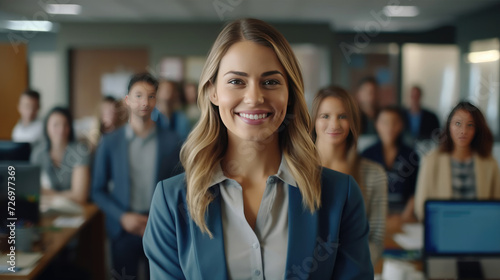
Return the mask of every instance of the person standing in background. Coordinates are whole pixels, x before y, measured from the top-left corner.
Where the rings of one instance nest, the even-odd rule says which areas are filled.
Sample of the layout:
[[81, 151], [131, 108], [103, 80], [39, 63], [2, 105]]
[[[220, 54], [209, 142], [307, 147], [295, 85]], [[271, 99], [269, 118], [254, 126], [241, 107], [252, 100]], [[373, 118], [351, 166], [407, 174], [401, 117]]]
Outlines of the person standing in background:
[[33, 145], [42, 140], [43, 134], [43, 124], [41, 120], [37, 119], [38, 112], [40, 108], [40, 93], [32, 89], [28, 89], [21, 94], [18, 105], [18, 111], [21, 117], [21, 118], [15, 126], [12, 132], [12, 141], [17, 142], [27, 142]]
[[169, 129], [177, 133], [182, 140], [186, 140], [191, 128], [189, 122], [183, 111], [180, 110], [181, 106], [180, 101], [180, 92], [179, 85], [175, 82], [167, 80], [161, 80], [159, 83], [156, 101], [156, 107], [151, 114], [151, 118], [159, 124], [163, 128]]
[[184, 98], [185, 102], [184, 107], [183, 109], [186, 115], [190, 122], [191, 127], [194, 127], [196, 123], [199, 119], [201, 114], [201, 112], [198, 106], [197, 101], [198, 91], [198, 87], [196, 83], [192, 83], [190, 82], [185, 84], [184, 83], [183, 90]]
[[359, 86], [355, 96], [357, 101], [359, 105], [361, 116], [361, 134], [376, 134], [376, 130], [374, 124], [376, 116], [378, 112], [378, 84], [377, 80], [373, 77], [365, 77], [359, 82]]
[[406, 122], [405, 129], [414, 141], [432, 139], [433, 133], [438, 136], [440, 126], [439, 121], [436, 115], [432, 112], [421, 107], [422, 89], [418, 86], [412, 86], [410, 93], [410, 107], [406, 111]]
[[384, 249], [385, 227], [387, 212], [387, 176], [382, 166], [370, 160], [360, 157], [357, 152], [357, 143], [360, 127], [360, 116], [358, 107], [353, 97], [342, 88], [335, 86], [330, 86], [319, 91], [314, 99], [312, 109], [312, 117], [313, 125], [311, 135], [317, 147], [323, 167], [352, 175], [360, 187], [364, 198], [366, 211], [370, 227], [369, 238], [371, 261], [375, 265], [382, 255]]
[[424, 205], [426, 200], [431, 199], [500, 199], [500, 172], [497, 161], [492, 157], [493, 136], [481, 111], [475, 106], [468, 102], [460, 102], [450, 113], [447, 120], [445, 129], [441, 135], [440, 147], [423, 158], [418, 178], [415, 199], [415, 213], [419, 220], [424, 220]]
[[404, 113], [399, 106], [388, 106], [381, 109], [376, 118], [376, 127], [379, 139], [375, 144], [367, 148], [361, 155], [382, 165], [386, 171], [388, 176], [388, 198], [389, 214], [386, 226], [390, 229], [399, 229], [402, 223], [414, 221], [414, 195], [417, 176], [418, 172], [419, 156], [414, 150], [403, 142], [404, 118]]
[[128, 119], [128, 115], [127, 110], [123, 105], [122, 100], [118, 100], [111, 96], [105, 96], [102, 100], [96, 117], [92, 127], [86, 140], [89, 142], [89, 146], [91, 146], [94, 152], [100, 140], [103, 135], [110, 133], [125, 124]]
[[[125, 103], [130, 112], [129, 123], [102, 137], [96, 152], [93, 172], [92, 191], [92, 199], [106, 215], [106, 225], [107, 233], [110, 239], [113, 268], [116, 272], [137, 277], [139, 262], [147, 263], [142, 244], [142, 237], [146, 226], [151, 200], [156, 183], [173, 175], [179, 161], [180, 140], [174, 132], [168, 129], [163, 129], [151, 119], [151, 113], [156, 104], [157, 80], [147, 73], [133, 75], [129, 83]], [[108, 188], [108, 182], [113, 182], [113, 188]]]
[[83, 204], [87, 202], [89, 197], [90, 173], [89, 163], [90, 151], [86, 146], [76, 141], [73, 126], [73, 120], [69, 110], [61, 107], [55, 107], [49, 113], [46, 118], [44, 128], [44, 135], [45, 141], [33, 150], [30, 161], [34, 164], [40, 165], [42, 172], [42, 194], [50, 198], [56, 195], [60, 195], [68, 198], [75, 202]]

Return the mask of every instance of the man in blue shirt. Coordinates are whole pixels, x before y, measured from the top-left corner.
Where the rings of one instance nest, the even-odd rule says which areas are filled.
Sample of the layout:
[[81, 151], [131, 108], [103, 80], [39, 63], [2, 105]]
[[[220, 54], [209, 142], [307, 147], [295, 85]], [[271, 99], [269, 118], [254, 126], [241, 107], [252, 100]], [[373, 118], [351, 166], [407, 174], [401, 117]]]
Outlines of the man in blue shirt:
[[[157, 182], [179, 173], [181, 169], [179, 163], [180, 140], [175, 133], [167, 129], [163, 129], [151, 119], [151, 113], [156, 103], [157, 80], [147, 73], [133, 75], [128, 87], [129, 92], [125, 98], [125, 103], [130, 112], [129, 123], [103, 137], [96, 152], [92, 185], [92, 198], [106, 215], [106, 223], [107, 233], [110, 239], [112, 260], [115, 273], [137, 276], [138, 264], [142, 261], [147, 262], [142, 247], [142, 238], [147, 222], [153, 192]], [[112, 188], [108, 185], [112, 181]]]

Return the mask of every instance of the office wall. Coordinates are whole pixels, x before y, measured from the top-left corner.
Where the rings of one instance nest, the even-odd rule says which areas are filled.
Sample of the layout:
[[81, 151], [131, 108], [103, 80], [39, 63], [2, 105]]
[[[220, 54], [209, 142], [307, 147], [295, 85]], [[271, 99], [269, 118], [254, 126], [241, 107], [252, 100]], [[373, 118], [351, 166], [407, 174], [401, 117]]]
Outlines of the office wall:
[[[101, 92], [101, 78], [103, 74], [114, 72], [118, 70], [134, 72], [141, 72], [146, 68], [148, 59], [148, 52], [144, 49], [74, 49], [71, 54], [71, 78], [70, 105], [75, 119], [95, 115], [97, 111], [96, 105], [100, 104], [102, 98], [102, 94], [108, 94]], [[122, 96], [126, 95], [125, 91]]]
[[459, 66], [459, 51], [456, 45], [414, 44], [405, 44], [402, 48], [402, 104], [409, 107], [409, 95], [411, 87], [418, 84], [423, 90], [422, 103], [424, 107], [432, 110], [439, 116], [442, 125], [446, 120], [447, 116], [459, 98], [458, 78]]
[[[359, 32], [355, 33], [349, 32], [344, 32], [332, 33], [333, 39], [332, 57], [333, 62], [332, 67], [332, 78], [333, 82], [347, 88], [351, 87], [349, 68], [354, 61], [351, 59], [354, 53], [362, 53], [371, 48], [377, 48], [377, 45], [381, 45], [394, 44], [400, 47], [402, 44], [409, 43], [436, 44], [455, 44], [455, 26], [444, 26], [430, 31], [410, 33], [398, 33], [400, 32], [371, 34], [364, 32]], [[398, 95], [397, 100], [401, 100], [399, 94], [401, 91], [401, 86], [396, 89]]]
[[[67, 91], [69, 87], [69, 57], [68, 53], [70, 49], [107, 48], [144, 48], [149, 51], [149, 60], [145, 71], [159, 72], [159, 61], [166, 56], [206, 56], [223, 26], [223, 22], [213, 23], [159, 23], [155, 24], [147, 23], [62, 23], [57, 38], [57, 51], [61, 59], [59, 72], [65, 77], [61, 83], [62, 90], [58, 94], [58, 99], [63, 100], [69, 104]], [[317, 24], [275, 23], [275, 27], [280, 30], [291, 44], [297, 44], [308, 43], [331, 50], [331, 36], [332, 32], [328, 24]], [[332, 60], [328, 51], [328, 61]]]
[[0, 32], [0, 43], [6, 43], [11, 45], [11, 49], [15, 51], [19, 43], [26, 44], [27, 48], [27, 81], [26, 85], [37, 90], [41, 93], [41, 106], [39, 116], [41, 118], [54, 106], [60, 104], [65, 105], [65, 102], [59, 103], [58, 96], [62, 91], [61, 84], [61, 73], [59, 67], [59, 57], [56, 51], [57, 37], [57, 33], [11, 32]]
[[[470, 43], [477, 40], [482, 40], [496, 38], [500, 38], [500, 16], [500, 5], [496, 3], [496, 5], [474, 13], [460, 17], [457, 21], [456, 25], [457, 35], [457, 44], [460, 50], [460, 95], [463, 99], [469, 97], [471, 88], [483, 87], [488, 85], [481, 84], [478, 85], [470, 84], [471, 80], [471, 65], [466, 60], [466, 55], [470, 50]], [[500, 81], [500, 77], [496, 76], [496, 85], [494, 84], [489, 85], [490, 86], [496, 87], [498, 93], [498, 82]], [[500, 110], [500, 98], [497, 97], [492, 99], [497, 101], [497, 111]], [[493, 130], [500, 131], [500, 122], [496, 122], [498, 127]], [[496, 141], [500, 141], [500, 135], [496, 134]], [[495, 73], [500, 73], [500, 70]], [[490, 77], [485, 77], [485, 79]]]

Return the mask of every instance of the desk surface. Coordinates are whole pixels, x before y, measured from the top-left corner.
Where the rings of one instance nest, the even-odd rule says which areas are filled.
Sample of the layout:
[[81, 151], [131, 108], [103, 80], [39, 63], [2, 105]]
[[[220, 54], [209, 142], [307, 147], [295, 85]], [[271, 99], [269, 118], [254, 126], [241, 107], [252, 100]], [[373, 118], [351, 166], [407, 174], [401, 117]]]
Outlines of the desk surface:
[[[69, 241], [80, 233], [79, 247], [91, 247], [102, 250], [104, 248], [103, 244], [98, 244], [100, 238], [102, 241], [104, 234], [103, 227], [102, 214], [99, 210], [96, 205], [88, 204], [83, 207], [84, 209], [83, 213], [84, 221], [80, 227], [76, 228], [59, 228], [51, 230], [53, 222], [58, 216], [42, 216], [40, 224], [42, 228], [49, 229], [41, 233], [41, 249], [43, 256], [27, 275], [5, 274], [0, 275], [2, 279], [35, 279], [50, 263], [61, 251], [68, 243]], [[96, 272], [100, 274], [104, 271], [104, 262], [100, 259], [102, 268], [96, 268], [101, 272]], [[95, 244], [84, 244], [88, 241]], [[100, 256], [104, 256], [103, 250]], [[96, 258], [93, 254], [91, 258]], [[99, 254], [97, 258], [99, 259]]]
[[[384, 243], [384, 248], [387, 249], [402, 249], [401, 246], [394, 241], [393, 236], [398, 233], [402, 233], [401, 229], [394, 229], [388, 228], [386, 232]], [[382, 258], [375, 264], [374, 265], [375, 274], [380, 274], [382, 273], [383, 263], [384, 259]], [[412, 261], [408, 263], [410, 263], [415, 266], [416, 270], [423, 271], [423, 265], [422, 261]]]
[[[84, 214], [83, 212], [84, 222], [79, 228], [62, 228], [55, 230], [49, 230], [42, 233], [42, 251], [43, 255], [36, 265], [27, 275], [5, 274], [0, 274], [1, 278], [6, 280], [11, 279], [15, 280], [24, 279], [36, 279], [50, 263], [61, 251], [68, 243], [73, 238], [79, 233], [82, 240], [79, 243], [85, 252], [81, 255], [80, 259], [85, 260], [93, 260], [92, 264], [86, 266], [93, 271], [94, 277], [92, 279], [104, 279], [104, 242], [102, 237], [104, 236], [103, 219], [102, 214], [99, 210], [96, 205], [90, 204], [84, 206]], [[393, 235], [401, 230], [387, 229], [384, 245], [385, 249], [402, 249], [393, 239]], [[41, 226], [45, 228], [51, 228], [54, 220], [59, 216], [42, 216], [41, 222]], [[382, 274], [383, 258], [374, 266], [376, 274]], [[416, 269], [422, 270], [422, 261], [414, 261], [410, 263], [415, 265]]]

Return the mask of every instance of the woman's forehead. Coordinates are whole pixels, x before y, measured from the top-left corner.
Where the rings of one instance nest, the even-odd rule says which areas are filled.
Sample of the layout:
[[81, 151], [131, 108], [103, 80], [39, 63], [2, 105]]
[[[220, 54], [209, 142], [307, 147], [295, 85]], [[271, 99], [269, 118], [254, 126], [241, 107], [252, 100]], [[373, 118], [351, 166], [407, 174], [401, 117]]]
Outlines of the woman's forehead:
[[220, 61], [219, 70], [219, 74], [224, 75], [229, 71], [234, 71], [243, 72], [249, 74], [259, 74], [270, 71], [278, 70], [284, 75], [286, 74], [284, 69], [273, 49], [256, 43], [251, 41], [241, 41], [234, 44], [229, 48]]
[[452, 120], [453, 119], [466, 119], [473, 120], [472, 114], [466, 110], [460, 109], [453, 114]]

